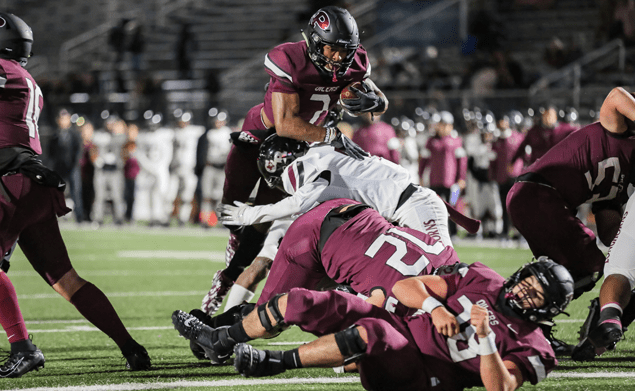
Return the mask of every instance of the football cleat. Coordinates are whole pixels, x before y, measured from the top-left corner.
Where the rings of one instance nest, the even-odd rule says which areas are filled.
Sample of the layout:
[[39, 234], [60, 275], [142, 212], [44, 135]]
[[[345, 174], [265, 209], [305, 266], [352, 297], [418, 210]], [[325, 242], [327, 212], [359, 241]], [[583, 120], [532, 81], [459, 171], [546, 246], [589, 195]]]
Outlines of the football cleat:
[[[202, 322], [193, 315], [177, 310], [172, 315], [172, 321], [175, 328], [179, 334], [192, 342], [196, 343], [203, 351], [205, 356], [210, 360], [212, 364], [220, 364], [227, 360], [231, 356], [235, 342], [228, 334], [227, 329], [230, 327], [222, 327], [215, 330]], [[195, 353], [191, 343], [190, 347], [193, 351], [194, 355], [198, 357], [199, 351]]]
[[609, 322], [604, 322], [596, 328], [589, 333], [588, 339], [593, 345], [597, 349], [605, 348], [610, 350], [614, 348], [616, 344], [620, 341], [623, 335], [621, 324], [617, 323]]
[[203, 299], [201, 309], [207, 314], [211, 316], [220, 308], [225, 297], [228, 293], [234, 283], [222, 273], [222, 269], [216, 272], [216, 273], [212, 281], [212, 285], [209, 291]]
[[132, 371], [147, 370], [151, 368], [151, 360], [145, 348], [134, 340], [135, 339], [130, 339], [123, 347], [121, 350], [123, 355], [126, 360], [126, 368], [132, 370]]
[[579, 342], [574, 348], [571, 356], [573, 360], [580, 361], [589, 361], [593, 360], [607, 350], [613, 350], [616, 344], [621, 338], [623, 330], [616, 324], [597, 325], [600, 317], [600, 307], [599, 298], [594, 298], [589, 307], [589, 313], [579, 332]]
[[42, 352], [38, 347], [35, 351], [26, 351], [11, 353], [2, 366], [0, 366], [0, 378], [17, 378], [33, 370], [37, 370], [44, 367], [45, 359]]
[[234, 365], [237, 372], [246, 377], [260, 377], [277, 375], [285, 371], [283, 360], [283, 351], [258, 350], [248, 344], [240, 343], [235, 346], [234, 351], [235, 354]]
[[554, 337], [553, 330], [553, 326], [546, 325], [542, 324], [541, 327], [543, 333], [550, 344], [555, 353], [556, 357], [570, 356], [573, 352], [574, 346], [565, 342]]

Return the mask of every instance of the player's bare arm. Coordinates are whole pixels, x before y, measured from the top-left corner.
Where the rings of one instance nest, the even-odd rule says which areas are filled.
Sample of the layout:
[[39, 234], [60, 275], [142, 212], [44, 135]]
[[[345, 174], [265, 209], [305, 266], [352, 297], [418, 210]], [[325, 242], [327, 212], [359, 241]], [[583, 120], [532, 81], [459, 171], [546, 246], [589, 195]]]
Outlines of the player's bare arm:
[[[324, 127], [313, 125], [299, 117], [300, 107], [300, 99], [298, 94], [293, 94], [274, 92], [272, 94], [272, 106], [276, 131], [279, 136], [286, 137], [309, 142], [320, 142], [324, 141], [327, 131]], [[263, 112], [263, 117], [266, 126], [274, 126], [266, 117]]]
[[443, 300], [447, 297], [448, 285], [440, 276], [418, 276], [399, 281], [394, 285], [392, 291], [394, 295], [401, 303], [410, 308], [422, 309], [430, 314], [436, 329], [441, 334], [450, 337], [454, 336], [460, 332], [460, 326], [454, 315], [448, 311], [444, 305], [431, 294]]
[[615, 133], [624, 133], [628, 128], [625, 117], [635, 122], [635, 99], [632, 94], [620, 87], [613, 88], [604, 101], [600, 110], [600, 122], [603, 127], [610, 132]]
[[513, 361], [503, 361], [496, 348], [489, 325], [489, 315], [487, 309], [479, 305], [473, 305], [471, 310], [470, 319], [471, 323], [476, 329], [476, 333], [479, 340], [480, 368], [481, 378], [485, 387], [488, 391], [499, 390], [514, 390], [520, 387], [523, 382], [523, 378], [522, 373]]

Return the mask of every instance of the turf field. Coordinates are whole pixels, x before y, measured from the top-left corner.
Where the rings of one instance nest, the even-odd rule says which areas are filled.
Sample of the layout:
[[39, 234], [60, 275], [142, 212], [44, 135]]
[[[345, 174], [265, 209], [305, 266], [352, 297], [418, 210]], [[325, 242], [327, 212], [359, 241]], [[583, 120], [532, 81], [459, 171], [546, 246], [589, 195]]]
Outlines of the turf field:
[[[79, 230], [72, 225], [65, 226], [63, 232], [73, 264], [80, 275], [96, 285], [105, 292], [135, 339], [146, 347], [153, 361], [153, 369], [145, 372], [130, 372], [124, 369], [124, 360], [115, 344], [80, 316], [74, 307], [59, 296], [35, 273], [19, 250], [13, 256], [9, 275], [16, 288], [23, 313], [34, 342], [42, 349], [47, 360], [45, 368], [37, 372], [32, 372], [19, 379], [0, 379], [0, 389], [65, 390], [153, 390], [166, 389], [189, 390], [363, 390], [356, 375], [337, 375], [330, 369], [303, 369], [264, 379], [247, 379], [235, 374], [233, 366], [212, 366], [193, 357], [186, 341], [173, 329], [170, 316], [176, 308], [188, 311], [199, 306], [201, 299], [208, 289], [214, 272], [224, 266], [224, 248], [227, 238], [226, 231], [218, 229], [204, 230], [196, 228], [103, 228], [99, 230]], [[578, 363], [563, 359], [557, 369], [535, 388], [542, 390], [635, 390], [635, 344], [627, 331], [625, 341], [620, 342], [615, 352], [609, 352], [591, 363]], [[457, 242], [456, 248], [463, 262], [481, 261], [507, 276], [531, 258], [527, 249], [478, 246], [471, 242]], [[570, 343], [576, 342], [579, 327], [585, 319], [589, 302], [598, 293], [599, 287], [569, 306], [570, 317], [559, 316], [556, 336]], [[268, 349], [290, 349], [315, 338], [295, 327], [274, 339], [254, 342], [254, 345]], [[8, 349], [8, 343], [4, 338], [0, 348]], [[523, 388], [534, 388], [528, 384]]]

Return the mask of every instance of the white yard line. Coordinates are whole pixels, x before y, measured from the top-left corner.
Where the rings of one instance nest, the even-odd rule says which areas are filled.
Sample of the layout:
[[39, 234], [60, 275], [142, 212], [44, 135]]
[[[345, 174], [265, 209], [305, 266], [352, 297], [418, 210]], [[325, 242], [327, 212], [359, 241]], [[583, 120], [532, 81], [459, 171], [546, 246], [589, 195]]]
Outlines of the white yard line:
[[150, 258], [154, 260], [160, 259], [175, 260], [198, 260], [200, 259], [217, 261], [220, 260], [225, 261], [225, 251], [183, 251], [161, 250], [130, 250], [128, 251], [119, 251], [115, 254], [120, 258], [136, 258], [145, 259]]
[[[145, 292], [104, 292], [108, 298], [117, 297], [141, 297], [148, 296], [152, 297], [165, 296], [204, 296], [208, 291], [147, 291]], [[46, 294], [32, 294], [18, 295], [18, 300], [29, 299], [52, 299], [62, 297], [56, 293], [48, 293]]]
[[[340, 384], [359, 383], [359, 377], [345, 377], [292, 378], [286, 379], [246, 379], [240, 378], [223, 380], [195, 381], [158, 382], [146, 383], [129, 383], [87, 386], [51, 387], [42, 387], [21, 389], [24, 391], [49, 391], [53, 390], [64, 391], [129, 391], [142, 390], [165, 389], [204, 387], [229, 387], [273, 385], [300, 384]], [[560, 373], [550, 374], [548, 378], [629, 378], [633, 377], [633, 372], [605, 372], [583, 373]]]

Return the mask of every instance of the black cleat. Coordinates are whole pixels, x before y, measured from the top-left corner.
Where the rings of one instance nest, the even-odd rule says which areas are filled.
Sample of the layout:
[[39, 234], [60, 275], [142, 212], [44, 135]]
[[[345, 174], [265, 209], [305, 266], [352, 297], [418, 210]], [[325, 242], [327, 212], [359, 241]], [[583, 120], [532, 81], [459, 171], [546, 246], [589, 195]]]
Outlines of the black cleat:
[[547, 339], [555, 353], [556, 357], [570, 356], [574, 349], [574, 345], [569, 344], [561, 340], [554, 338], [552, 334]]
[[620, 341], [623, 335], [621, 325], [617, 323], [608, 322], [604, 322], [596, 328], [589, 333], [588, 340], [592, 343], [595, 348], [605, 348], [611, 350], [615, 347], [616, 343]]
[[[200, 321], [196, 316], [177, 310], [172, 315], [172, 321], [175, 328], [180, 335], [193, 342], [203, 349], [205, 356], [210, 359], [212, 364], [221, 364], [231, 356], [235, 342], [228, 334], [227, 329], [230, 327], [223, 327], [214, 329]], [[198, 358], [197, 353], [193, 352]]]
[[0, 378], [17, 378], [33, 370], [37, 370], [44, 367], [45, 359], [42, 352], [38, 347], [35, 351], [26, 351], [11, 353], [2, 366], [0, 366]]
[[248, 344], [240, 343], [235, 346], [234, 351], [235, 354], [234, 365], [237, 372], [246, 377], [256, 377], [273, 376], [285, 372], [283, 360], [283, 351], [258, 350]]
[[[575, 347], [571, 356], [573, 360], [580, 361], [592, 361], [597, 356], [601, 354], [605, 351], [614, 349], [615, 345], [621, 338], [623, 332], [617, 324], [612, 324], [612, 326], [598, 326], [600, 315], [600, 309], [599, 298], [594, 298], [589, 307], [589, 313], [579, 332], [580, 341]], [[605, 330], [607, 335], [603, 335]]]
[[145, 348], [134, 340], [135, 339], [131, 339], [121, 348], [122, 353], [126, 360], [126, 368], [134, 371], [147, 370], [151, 368], [151, 360]]

